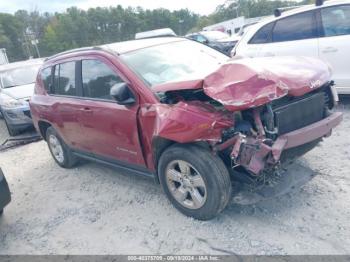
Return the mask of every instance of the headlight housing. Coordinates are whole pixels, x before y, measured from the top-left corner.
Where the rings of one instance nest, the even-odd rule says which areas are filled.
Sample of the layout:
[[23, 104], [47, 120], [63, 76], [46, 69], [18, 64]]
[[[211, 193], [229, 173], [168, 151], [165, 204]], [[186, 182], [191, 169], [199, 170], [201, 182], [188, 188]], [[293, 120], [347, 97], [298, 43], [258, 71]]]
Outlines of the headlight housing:
[[22, 100], [18, 100], [11, 97], [5, 94], [0, 94], [0, 106], [4, 108], [8, 108], [10, 109], [19, 107], [24, 106], [26, 106], [26, 102]]

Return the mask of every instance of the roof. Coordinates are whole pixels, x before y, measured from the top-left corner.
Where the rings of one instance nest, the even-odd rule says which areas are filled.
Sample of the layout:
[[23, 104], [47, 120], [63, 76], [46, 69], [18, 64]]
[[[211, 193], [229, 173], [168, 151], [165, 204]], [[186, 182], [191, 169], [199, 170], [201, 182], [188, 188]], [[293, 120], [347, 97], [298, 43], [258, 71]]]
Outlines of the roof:
[[281, 15], [277, 17], [273, 16], [270, 16], [265, 19], [262, 20], [261, 23], [257, 23], [259, 24], [263, 23], [266, 24], [269, 22], [277, 20], [281, 18], [296, 14], [307, 11], [318, 9], [324, 7], [336, 5], [345, 4], [349, 4], [349, 0], [328, 0], [330, 1], [325, 1], [322, 5], [318, 6], [315, 4], [305, 5], [298, 7], [294, 8], [290, 10], [283, 11]]
[[145, 48], [169, 43], [174, 42], [182, 41], [186, 41], [186, 39], [181, 37], [154, 37], [156, 38], [151, 38], [134, 40], [119, 42], [107, 44], [99, 46], [85, 47], [74, 49], [69, 50], [59, 53], [47, 58], [45, 61], [51, 60], [52, 59], [57, 58], [63, 55], [72, 54], [80, 52], [98, 50], [102, 50], [113, 53], [118, 55]]
[[40, 59], [33, 59], [22, 61], [15, 62], [6, 64], [0, 65], [0, 71], [10, 70], [13, 69], [27, 66], [32, 65], [40, 65], [42, 64], [44, 60], [43, 58], [38, 58]]
[[182, 41], [186, 41], [186, 39], [181, 37], [158, 37], [154, 38], [151, 38], [135, 40], [120, 42], [108, 44], [101, 46], [102, 49], [108, 49], [119, 54], [127, 53], [133, 51], [150, 47], [169, 43], [174, 42]]

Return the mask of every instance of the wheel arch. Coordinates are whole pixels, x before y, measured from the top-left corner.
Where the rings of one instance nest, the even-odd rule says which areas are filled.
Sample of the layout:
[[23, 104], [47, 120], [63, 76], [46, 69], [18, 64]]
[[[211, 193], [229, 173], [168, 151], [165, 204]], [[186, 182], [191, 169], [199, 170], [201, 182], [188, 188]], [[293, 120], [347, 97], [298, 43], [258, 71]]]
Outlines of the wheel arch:
[[181, 143], [168, 139], [161, 137], [157, 137], [153, 138], [152, 144], [153, 152], [154, 165], [156, 172], [156, 176], [155, 178], [157, 183], [160, 183], [159, 179], [158, 168], [159, 160], [164, 151], [170, 147], [176, 145], [185, 145], [183, 146], [190, 145], [195, 145], [203, 148], [206, 150], [211, 150], [209, 143], [205, 141], [197, 141], [189, 143]]
[[46, 132], [48, 128], [52, 126], [52, 124], [46, 121], [40, 120], [38, 122], [38, 127], [40, 134], [45, 141], [46, 141]]

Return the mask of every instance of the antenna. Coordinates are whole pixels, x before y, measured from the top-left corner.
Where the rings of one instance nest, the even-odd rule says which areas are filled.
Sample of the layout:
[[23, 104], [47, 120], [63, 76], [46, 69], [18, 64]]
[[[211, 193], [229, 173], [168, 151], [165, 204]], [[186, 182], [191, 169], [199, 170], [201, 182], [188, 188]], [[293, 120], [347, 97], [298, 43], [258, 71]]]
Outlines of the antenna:
[[274, 16], [277, 17], [281, 16], [281, 12], [282, 13], [280, 9], [276, 8], [274, 11]]
[[324, 0], [316, 0], [315, 5], [318, 6], [322, 6], [324, 2]]

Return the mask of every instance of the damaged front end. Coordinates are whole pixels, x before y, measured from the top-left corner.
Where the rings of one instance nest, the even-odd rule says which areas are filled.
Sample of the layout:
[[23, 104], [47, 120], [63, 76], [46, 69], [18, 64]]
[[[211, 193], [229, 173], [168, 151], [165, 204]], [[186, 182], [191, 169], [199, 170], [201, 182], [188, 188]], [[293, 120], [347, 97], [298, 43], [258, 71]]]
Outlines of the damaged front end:
[[[160, 104], [142, 108], [140, 112], [142, 124], [147, 130], [143, 139], [159, 137], [180, 143], [206, 142], [212, 151], [220, 156], [230, 171], [245, 174], [251, 177], [258, 177], [265, 173], [272, 173], [279, 168], [281, 163], [291, 160], [305, 153], [312, 148], [324, 137], [330, 135], [332, 129], [342, 121], [342, 113], [330, 113], [335, 104], [336, 96], [328, 66], [318, 60], [306, 58], [262, 58], [253, 60], [247, 59], [232, 61], [223, 65], [216, 71], [201, 79], [161, 85], [153, 88], [160, 98]], [[147, 141], [151, 148], [152, 141]]]
[[[246, 122], [248, 118], [252, 124], [250, 132], [231, 131], [231, 137], [224, 142], [214, 146], [214, 150], [222, 155], [226, 159], [226, 163], [231, 163], [231, 168], [242, 167], [252, 176], [258, 176], [267, 171], [271, 173], [279, 167], [281, 163], [290, 161], [312, 149], [322, 138], [331, 134], [332, 128], [338, 125], [342, 119], [342, 113], [329, 113], [330, 107], [321, 97], [326, 96], [325, 92], [321, 90], [300, 99], [294, 99], [282, 106], [278, 106], [273, 103], [249, 110], [244, 112], [242, 121]], [[325, 90], [330, 87], [325, 86]], [[312, 107], [312, 103], [317, 104]], [[239, 126], [240, 121], [236, 121]]]

